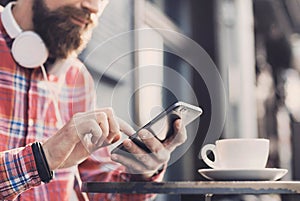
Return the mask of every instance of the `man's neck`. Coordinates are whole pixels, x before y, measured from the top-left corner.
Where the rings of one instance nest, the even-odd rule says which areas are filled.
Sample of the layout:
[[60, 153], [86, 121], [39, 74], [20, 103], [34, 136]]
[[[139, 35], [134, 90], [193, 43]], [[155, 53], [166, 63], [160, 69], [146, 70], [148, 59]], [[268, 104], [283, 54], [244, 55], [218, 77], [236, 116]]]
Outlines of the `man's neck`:
[[16, 4], [13, 7], [12, 11], [16, 21], [18, 23], [22, 30], [33, 30], [33, 26], [32, 17], [33, 13], [32, 8], [32, 2], [31, 0], [21, 1], [23, 0], [18, 0]]

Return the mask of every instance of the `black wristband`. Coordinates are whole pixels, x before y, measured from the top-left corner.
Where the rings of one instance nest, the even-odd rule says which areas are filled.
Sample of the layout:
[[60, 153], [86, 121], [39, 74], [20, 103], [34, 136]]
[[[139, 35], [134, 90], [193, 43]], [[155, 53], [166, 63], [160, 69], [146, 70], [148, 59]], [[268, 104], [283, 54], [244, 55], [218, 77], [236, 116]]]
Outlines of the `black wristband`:
[[31, 145], [37, 169], [39, 176], [40, 177], [42, 182], [47, 183], [51, 181], [53, 177], [53, 171], [50, 170], [47, 160], [45, 156], [44, 151], [42, 147], [40, 142], [36, 142]]

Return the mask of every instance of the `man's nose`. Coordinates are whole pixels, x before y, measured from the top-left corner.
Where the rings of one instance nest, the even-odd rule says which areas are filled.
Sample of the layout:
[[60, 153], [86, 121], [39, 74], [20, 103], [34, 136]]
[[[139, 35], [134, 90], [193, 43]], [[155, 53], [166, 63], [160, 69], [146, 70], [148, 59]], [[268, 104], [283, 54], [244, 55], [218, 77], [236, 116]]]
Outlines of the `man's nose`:
[[90, 13], [95, 13], [96, 15], [99, 11], [99, 7], [100, 9], [101, 3], [103, 1], [99, 0], [83, 0], [82, 3], [82, 7], [88, 10], [89, 10]]

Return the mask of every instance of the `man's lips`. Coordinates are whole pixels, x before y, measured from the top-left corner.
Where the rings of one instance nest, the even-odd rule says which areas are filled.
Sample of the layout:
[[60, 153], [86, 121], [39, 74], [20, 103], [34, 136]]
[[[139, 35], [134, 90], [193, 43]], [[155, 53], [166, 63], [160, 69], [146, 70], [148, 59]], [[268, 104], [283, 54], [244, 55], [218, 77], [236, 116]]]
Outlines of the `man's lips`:
[[86, 27], [90, 22], [90, 21], [89, 19], [85, 19], [80, 17], [74, 16], [73, 17], [72, 15], [71, 20], [73, 23], [82, 27]]

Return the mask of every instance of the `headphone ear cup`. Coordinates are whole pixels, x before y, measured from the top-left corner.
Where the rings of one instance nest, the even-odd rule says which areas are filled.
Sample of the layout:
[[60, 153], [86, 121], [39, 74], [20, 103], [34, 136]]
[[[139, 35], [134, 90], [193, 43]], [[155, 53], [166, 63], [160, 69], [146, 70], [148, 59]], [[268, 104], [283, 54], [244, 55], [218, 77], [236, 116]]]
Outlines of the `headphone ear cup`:
[[11, 52], [13, 57], [17, 63], [24, 67], [29, 68], [34, 68], [39, 67], [45, 63], [48, 57], [48, 51], [43, 41], [38, 34], [32, 31], [22, 31], [15, 19], [12, 13], [12, 7], [16, 2], [10, 2], [3, 10], [1, 14], [2, 23], [6, 31], [10, 38], [14, 39], [12, 46]]
[[15, 38], [12, 45], [12, 54], [16, 62], [22, 66], [28, 68], [34, 68], [39, 67], [45, 63], [49, 55], [46, 46], [43, 41], [40, 37], [39, 35], [32, 31], [24, 31]]

